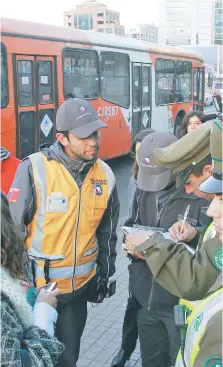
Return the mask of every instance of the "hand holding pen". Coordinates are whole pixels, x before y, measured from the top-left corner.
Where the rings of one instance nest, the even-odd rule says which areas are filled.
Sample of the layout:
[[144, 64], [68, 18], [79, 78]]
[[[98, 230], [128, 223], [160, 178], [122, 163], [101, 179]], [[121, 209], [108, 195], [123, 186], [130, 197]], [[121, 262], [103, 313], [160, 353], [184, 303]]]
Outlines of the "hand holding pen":
[[198, 233], [196, 229], [197, 228], [192, 227], [187, 221], [188, 216], [190, 208], [187, 207], [183, 219], [177, 222], [170, 228], [169, 227], [169, 232], [174, 241], [183, 241], [187, 243], [193, 240], [197, 234]]

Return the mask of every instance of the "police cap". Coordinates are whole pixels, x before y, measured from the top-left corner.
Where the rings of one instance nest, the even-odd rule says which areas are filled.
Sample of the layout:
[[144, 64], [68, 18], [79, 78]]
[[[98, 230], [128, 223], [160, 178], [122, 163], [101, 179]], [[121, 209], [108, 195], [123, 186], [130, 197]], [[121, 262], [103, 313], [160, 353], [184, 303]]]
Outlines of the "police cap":
[[[200, 126], [199, 128], [192, 131], [187, 134], [179, 140], [175, 142], [167, 147], [163, 148], [158, 148], [154, 150], [154, 155], [156, 160], [158, 164], [172, 170], [173, 174], [176, 174], [178, 179], [177, 184], [180, 180], [182, 185], [182, 181], [186, 182], [185, 181], [192, 171], [194, 167], [210, 155], [210, 134], [212, 125], [212, 121], [208, 121]], [[180, 186], [179, 184], [176, 186]]]
[[199, 186], [199, 190], [206, 193], [214, 194], [218, 194], [222, 193], [222, 176], [223, 170], [222, 163], [223, 165], [222, 148], [222, 144], [223, 126], [222, 122], [215, 121], [213, 124], [211, 131], [210, 140], [210, 148], [212, 160], [212, 173], [210, 177], [206, 180]]

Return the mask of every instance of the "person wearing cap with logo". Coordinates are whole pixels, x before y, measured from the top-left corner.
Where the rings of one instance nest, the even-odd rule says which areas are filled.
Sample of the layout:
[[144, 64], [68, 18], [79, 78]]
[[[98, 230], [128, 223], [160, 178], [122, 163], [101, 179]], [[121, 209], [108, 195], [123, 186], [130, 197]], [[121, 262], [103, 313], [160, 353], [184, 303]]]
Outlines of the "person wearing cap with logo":
[[[186, 209], [190, 204], [190, 208], [188, 219], [192, 225], [200, 225], [199, 218], [202, 205], [207, 203], [192, 195], [185, 193], [184, 188], [176, 189], [175, 179], [171, 174], [171, 170], [158, 166], [154, 159], [153, 150], [157, 148], [167, 147], [178, 140], [175, 136], [167, 133], [155, 132], [143, 139], [138, 152], [139, 168], [137, 179], [137, 188], [134, 200], [132, 217], [124, 225], [131, 227], [135, 225], [147, 226], [161, 228], [167, 231], [170, 226], [183, 216]], [[155, 281], [144, 259], [133, 256], [129, 266], [130, 280], [130, 292], [135, 301], [138, 306], [138, 317], [137, 317], [142, 363], [142, 367], [166, 367], [174, 365], [180, 345], [180, 339], [178, 331], [175, 326], [173, 308], [178, 302], [178, 298], [168, 292]], [[113, 363], [112, 366], [124, 366], [124, 364]], [[168, 360], [168, 355], [171, 355], [171, 361]]]
[[[139, 235], [129, 236], [126, 240], [126, 245], [129, 249], [137, 251], [145, 251], [145, 255], [146, 261], [157, 282], [164, 287], [171, 293], [190, 301], [195, 301], [203, 298], [210, 288], [215, 282], [219, 274], [222, 270], [222, 261], [217, 260], [222, 258], [222, 246], [218, 235], [216, 235], [216, 226], [212, 222], [204, 234], [197, 229], [192, 229], [187, 222], [182, 228], [182, 221], [177, 223], [170, 231], [171, 236], [175, 238], [175, 242], [164, 238], [161, 234], [157, 234], [150, 236], [146, 233], [142, 231]], [[205, 192], [199, 190], [199, 185], [213, 175], [212, 169], [204, 174], [200, 177], [196, 177], [193, 173], [197, 166], [206, 159], [210, 151], [210, 139], [212, 128], [212, 123], [205, 123], [198, 129], [188, 134], [179, 141], [173, 144], [169, 148], [153, 151], [158, 163], [170, 168], [172, 167], [173, 171], [178, 174], [181, 184], [185, 183], [185, 189], [194, 190], [197, 194], [210, 200], [214, 198], [215, 192]], [[184, 244], [191, 241], [197, 243], [196, 253], [192, 254]], [[216, 126], [220, 126], [218, 132], [222, 130], [222, 122], [215, 122]], [[218, 144], [218, 150], [223, 148]], [[212, 147], [216, 141], [213, 139]], [[220, 154], [222, 157], [222, 149]]]
[[[56, 282], [61, 294], [58, 299], [58, 319], [56, 327], [56, 336], [65, 346], [65, 350], [59, 361], [58, 367], [75, 367], [79, 356], [80, 342], [87, 316], [87, 300], [98, 301], [97, 287], [103, 284], [104, 290], [109, 279], [115, 272], [116, 246], [116, 228], [119, 215], [119, 203], [114, 175], [108, 165], [98, 158], [98, 152], [100, 140], [99, 129], [108, 126], [99, 120], [97, 114], [91, 104], [84, 100], [75, 98], [68, 100], [58, 108], [56, 119], [57, 139], [54, 144], [41, 146], [39, 152], [31, 155], [24, 159], [17, 172], [12, 187], [16, 195], [9, 195], [10, 209], [19, 233], [25, 238], [26, 245], [31, 262], [33, 281], [36, 286], [40, 287], [48, 283]], [[104, 298], [100, 296], [100, 302]]]

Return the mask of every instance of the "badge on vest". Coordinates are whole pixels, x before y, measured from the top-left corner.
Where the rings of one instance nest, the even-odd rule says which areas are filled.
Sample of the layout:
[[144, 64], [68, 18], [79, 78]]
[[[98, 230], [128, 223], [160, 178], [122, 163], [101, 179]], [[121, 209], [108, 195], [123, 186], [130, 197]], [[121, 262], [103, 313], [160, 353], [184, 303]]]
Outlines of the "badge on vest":
[[101, 196], [103, 192], [101, 185], [97, 184], [95, 184], [94, 187], [94, 195]]
[[49, 212], [67, 212], [68, 210], [68, 198], [67, 196], [63, 196], [62, 193], [58, 192], [52, 192], [50, 196], [47, 196], [46, 211]]
[[222, 358], [217, 356], [212, 356], [214, 357], [211, 357], [205, 362], [204, 367], [222, 367]]

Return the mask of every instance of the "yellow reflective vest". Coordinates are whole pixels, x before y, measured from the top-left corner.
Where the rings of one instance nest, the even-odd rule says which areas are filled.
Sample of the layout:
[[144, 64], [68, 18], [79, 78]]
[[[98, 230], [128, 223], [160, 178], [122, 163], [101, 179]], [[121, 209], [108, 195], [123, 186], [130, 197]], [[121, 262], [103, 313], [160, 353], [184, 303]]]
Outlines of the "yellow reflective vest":
[[[222, 288], [220, 288], [198, 304], [187, 320], [188, 325], [187, 330], [185, 344], [184, 355], [184, 359], [187, 367], [193, 367], [196, 360], [199, 356], [200, 348], [199, 344], [202, 338], [205, 333], [207, 325], [211, 318], [215, 316], [219, 312], [222, 310]], [[177, 361], [175, 367], [185, 367], [181, 355], [178, 355]]]
[[98, 159], [89, 171], [80, 189], [77, 185], [75, 181], [64, 165], [56, 161], [52, 160], [48, 161], [46, 156], [40, 152], [29, 156], [32, 166], [37, 199], [36, 208], [36, 212], [32, 221], [27, 228], [28, 232], [26, 241], [29, 257], [35, 262], [36, 286], [46, 285], [46, 281], [57, 282], [59, 290], [63, 293], [68, 293], [80, 288], [90, 280], [96, 274], [96, 262], [98, 254], [98, 248], [96, 236], [96, 232], [108, 204], [109, 198], [115, 185], [115, 179], [111, 170], [107, 164]]

